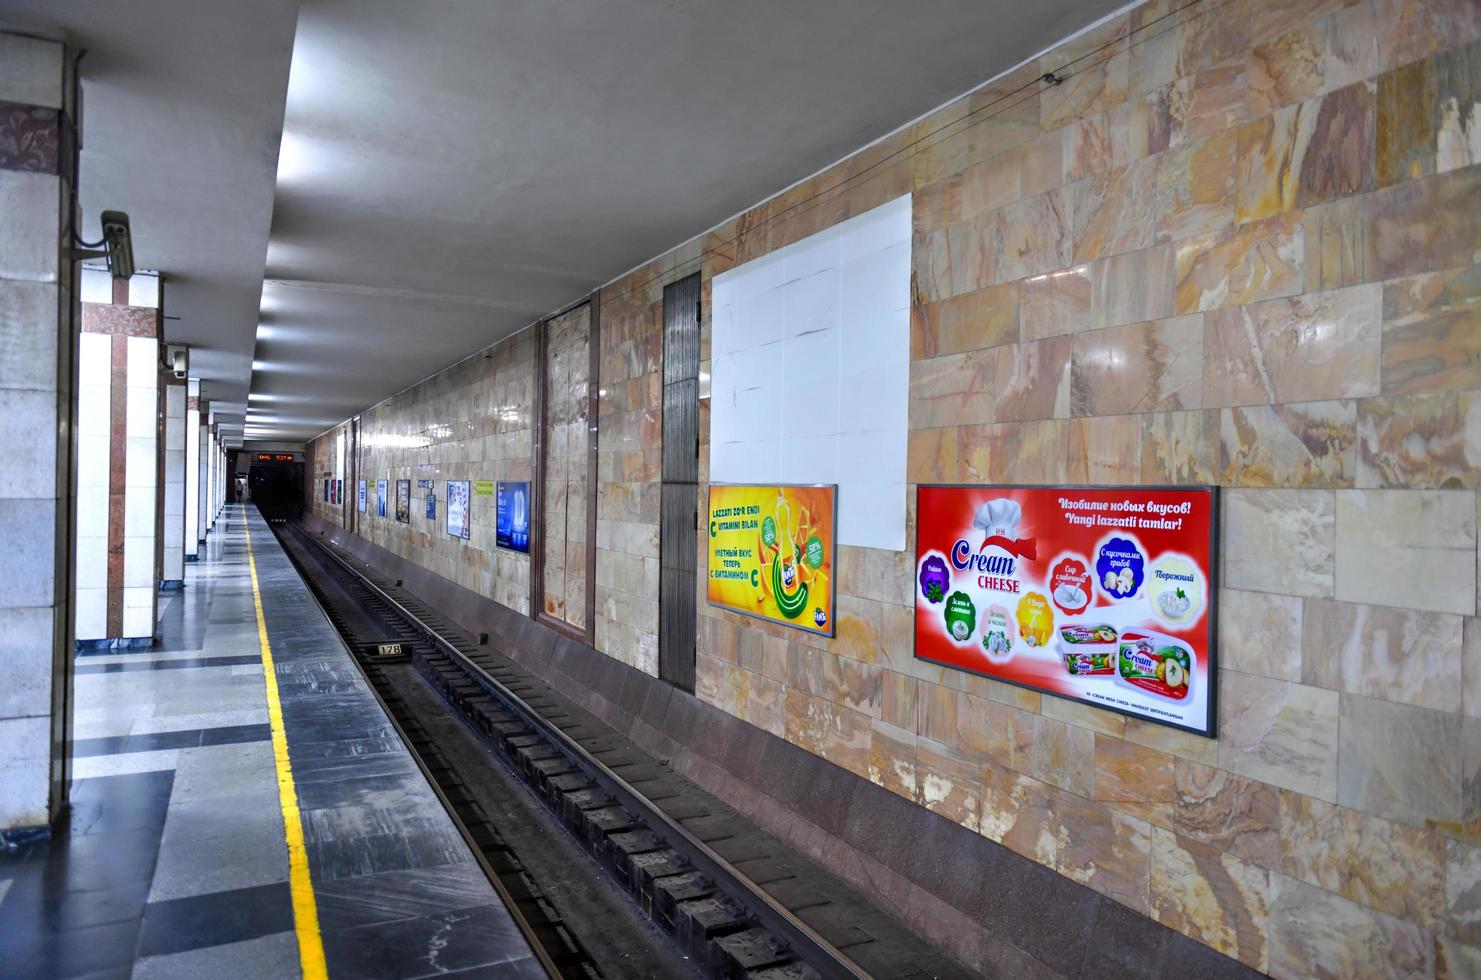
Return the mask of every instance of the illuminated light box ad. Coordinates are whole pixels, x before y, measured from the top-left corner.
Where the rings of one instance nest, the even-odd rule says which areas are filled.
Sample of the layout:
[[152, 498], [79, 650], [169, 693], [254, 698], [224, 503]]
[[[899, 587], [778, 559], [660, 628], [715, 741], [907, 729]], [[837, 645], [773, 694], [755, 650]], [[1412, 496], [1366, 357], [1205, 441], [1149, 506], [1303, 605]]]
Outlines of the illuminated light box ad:
[[921, 486], [918, 491], [918, 527], [915, 584], [915, 657], [1211, 737], [1215, 734], [1216, 676], [1214, 633], [1217, 490], [1211, 487], [1159, 487]]
[[446, 514], [448, 535], [467, 540], [471, 537], [470, 485], [468, 481], [447, 481], [447, 503]]
[[410, 480], [396, 480], [395, 513], [395, 521], [402, 523], [409, 523], [411, 510], [410, 505], [411, 496], [410, 487]]
[[496, 546], [528, 555], [530, 543], [530, 482], [512, 482], [498, 481], [496, 493]]
[[833, 577], [837, 495], [835, 486], [751, 485], [713, 484], [709, 487], [708, 521], [707, 597], [709, 604], [832, 637], [835, 631]]

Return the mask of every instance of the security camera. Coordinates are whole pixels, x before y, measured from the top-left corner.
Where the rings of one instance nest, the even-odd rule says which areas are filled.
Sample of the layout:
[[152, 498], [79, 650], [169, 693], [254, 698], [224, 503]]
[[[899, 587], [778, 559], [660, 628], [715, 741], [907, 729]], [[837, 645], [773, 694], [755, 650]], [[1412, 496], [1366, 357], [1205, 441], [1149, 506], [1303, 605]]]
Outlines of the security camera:
[[[97, 258], [106, 258], [112, 279], [128, 280], [134, 275], [135, 270], [131, 239], [129, 216], [122, 211], [105, 211], [100, 215], [104, 239], [97, 243], [80, 242], [90, 248], [72, 250], [72, 258], [78, 261]], [[103, 249], [96, 249], [95, 245], [103, 245]]]
[[189, 355], [187, 347], [170, 345], [167, 349], [167, 355], [168, 363], [176, 380], [187, 380], [189, 368]]
[[113, 279], [130, 279], [135, 271], [128, 214], [120, 211], [104, 211], [101, 216], [101, 220], [109, 269]]

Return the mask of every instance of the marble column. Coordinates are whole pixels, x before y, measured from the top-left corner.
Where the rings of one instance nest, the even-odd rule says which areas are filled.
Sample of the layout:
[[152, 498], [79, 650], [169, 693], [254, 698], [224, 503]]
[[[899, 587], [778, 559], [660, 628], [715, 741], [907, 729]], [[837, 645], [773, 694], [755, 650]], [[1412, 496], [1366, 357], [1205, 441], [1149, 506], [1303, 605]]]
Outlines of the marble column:
[[77, 581], [76, 637], [79, 648], [148, 646], [153, 644], [158, 586], [157, 554], [159, 474], [159, 340], [163, 323], [159, 275], [141, 271], [128, 280], [113, 279], [106, 270], [86, 268], [81, 271], [81, 326], [78, 372], [79, 398]]
[[165, 366], [160, 375], [164, 414], [161, 477], [160, 484], [163, 489], [160, 511], [161, 519], [161, 552], [160, 587], [163, 592], [183, 588], [185, 555], [186, 440], [187, 384], [185, 379], [176, 377], [172, 368]]
[[187, 381], [185, 435], [185, 478], [184, 555], [186, 563], [197, 561], [199, 556], [200, 524], [200, 444], [201, 440], [200, 381], [192, 378]]
[[76, 89], [73, 52], [60, 43], [0, 31], [0, 245], [0, 457], [7, 461], [0, 482], [0, 637], [4, 674], [0, 699], [0, 837], [18, 838], [46, 826], [65, 805], [70, 774], [70, 665], [73, 625], [71, 540], [74, 532], [74, 384], [78, 314], [74, 264], [70, 256], [72, 183], [77, 172]]

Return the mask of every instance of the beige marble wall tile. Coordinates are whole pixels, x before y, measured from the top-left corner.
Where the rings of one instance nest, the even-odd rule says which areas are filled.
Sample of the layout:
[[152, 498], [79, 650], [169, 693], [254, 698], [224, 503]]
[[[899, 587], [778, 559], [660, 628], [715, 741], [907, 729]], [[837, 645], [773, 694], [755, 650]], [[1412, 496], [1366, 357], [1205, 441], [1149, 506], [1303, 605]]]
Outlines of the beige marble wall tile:
[[1032, 712], [964, 692], [956, 692], [955, 731], [951, 733], [952, 742], [980, 758], [1020, 772], [1031, 767], [1029, 751], [1033, 743], [1036, 714]]
[[1224, 584], [1231, 588], [1305, 596], [1326, 597], [1333, 595], [1336, 540], [1336, 511], [1333, 492], [1318, 490], [1257, 490], [1229, 489], [1222, 496], [1224, 515], [1223, 551]]
[[1444, 867], [1445, 931], [1466, 943], [1481, 944], [1481, 847], [1458, 841], [1452, 840], [1445, 843]]
[[1481, 976], [1481, 948], [1469, 946], [1442, 934], [1437, 939], [1435, 961], [1435, 977], [1439, 980], [1455, 980]]
[[996, 211], [1022, 199], [1020, 179], [1021, 173], [1021, 155], [1014, 151], [1009, 151], [971, 165], [959, 174], [959, 216], [965, 218]]
[[1072, 353], [1072, 407], [1075, 415], [1103, 416], [1201, 407], [1203, 363], [1203, 324], [1201, 314], [1146, 323], [1124, 325], [1074, 335]]
[[1417, 926], [1369, 909], [1329, 892], [1275, 872], [1270, 875], [1269, 934], [1269, 970], [1276, 977], [1426, 977], [1434, 975], [1435, 936]]
[[1017, 283], [1020, 298], [1019, 315], [1022, 340], [1028, 341], [1083, 331], [1089, 328], [1091, 316], [1091, 267], [1086, 264], [1026, 278]]
[[1067, 468], [1066, 452], [1068, 421], [1059, 419], [977, 426], [965, 426], [958, 429], [959, 479], [968, 483], [1053, 483], [1065, 481]]
[[1220, 736], [1218, 744], [1218, 768], [1327, 800], [1337, 799], [1339, 695], [1332, 691], [1225, 670], [1220, 673]]
[[1156, 157], [1156, 241], [1160, 243], [1214, 234], [1230, 226], [1234, 220], [1237, 130], [1227, 130], [1204, 139], [1184, 145]]
[[1219, 591], [1219, 662], [1224, 669], [1282, 680], [1301, 681], [1304, 601], [1297, 597], [1225, 588]]
[[1436, 171], [1441, 173], [1481, 163], [1481, 42], [1473, 42], [1469, 45], [1442, 52], [1436, 56], [1437, 99], [1434, 104], [1437, 110], [1436, 143]]
[[975, 832], [980, 830], [981, 762], [973, 759], [949, 745], [922, 738], [916, 742], [916, 802], [921, 805]]
[[1366, 237], [1365, 272], [1369, 278], [1384, 279], [1446, 269], [1472, 264], [1481, 249], [1481, 223], [1474, 220], [1475, 203], [1481, 195], [1481, 166], [1473, 166], [1374, 192], [1364, 198], [1364, 212], [1370, 225]]
[[1335, 595], [1339, 599], [1466, 615], [1476, 614], [1476, 502], [1474, 493], [1459, 491], [1345, 490], [1336, 492], [1336, 562]]
[[1091, 328], [1098, 328], [1140, 321], [1160, 320], [1173, 315], [1174, 305], [1173, 294], [1176, 256], [1172, 245], [1159, 245], [1144, 250], [1119, 254], [1097, 261], [1092, 267]]
[[1062, 84], [1049, 87], [1040, 92], [1041, 124], [1045, 131], [1055, 130], [1074, 120], [1114, 106], [1126, 99], [1129, 90], [1130, 54], [1123, 46], [1109, 52], [1091, 55], [1076, 65]]
[[1018, 340], [1019, 299], [1017, 283], [1010, 283], [954, 296], [944, 301], [917, 307], [912, 318], [912, 359], [918, 359], [998, 346]]
[[1071, 342], [1069, 337], [1053, 337], [1042, 340], [1026, 342], [997, 349], [991, 388], [994, 399], [993, 415], [997, 421], [1019, 421], [1048, 418], [1062, 418], [1069, 415]]
[[1481, 265], [1402, 279], [1384, 284], [1383, 308], [1382, 391], [1393, 394], [1481, 388]]
[[1470, 717], [1481, 717], [1481, 619], [1464, 618], [1462, 656], [1463, 703], [1463, 713]]
[[1364, 214], [1368, 199], [1364, 196], [1344, 199], [1306, 209], [1302, 212], [1303, 234], [1303, 271], [1304, 287], [1307, 292], [1319, 292], [1357, 284], [1370, 280], [1367, 268], [1369, 248], [1370, 223]]
[[1071, 482], [1086, 484], [1130, 484], [1138, 482], [1141, 466], [1141, 418], [1133, 415], [1071, 419], [1068, 426], [1067, 477]]
[[1433, 174], [1435, 170], [1435, 127], [1439, 109], [1433, 60], [1426, 59], [1401, 66], [1380, 76], [1377, 81], [1376, 168], [1376, 186], [1384, 187]]
[[870, 717], [835, 704], [825, 699], [811, 696], [790, 688], [785, 694], [785, 737], [795, 744], [861, 776], [868, 778], [873, 739]]
[[1251, 406], [1221, 410], [1218, 481], [1227, 486], [1302, 487], [1352, 487], [1356, 468], [1356, 443], [1357, 405], [1351, 400], [1292, 404]]
[[1149, 485], [1166, 484], [1205, 484], [1214, 482], [1217, 456], [1219, 412], [1178, 411], [1141, 414], [1142, 426], [1141, 451], [1141, 482]]
[[1325, 57], [1326, 25], [1324, 21], [1307, 19], [1304, 23], [1287, 22], [1288, 30], [1278, 34], [1266, 32], [1259, 35], [1268, 39], [1254, 45], [1250, 53], [1247, 71], [1251, 116], [1257, 118], [1273, 110], [1314, 96], [1323, 89], [1325, 82]]
[[912, 429], [993, 422], [995, 378], [997, 349], [979, 350], [912, 361], [910, 365], [909, 418]]
[[1095, 735], [1092, 731], [1039, 715], [1035, 720], [1033, 740], [1028, 752], [1029, 774], [1049, 784], [1084, 797], [1090, 797], [1093, 790]]
[[1359, 452], [1357, 463], [1357, 485], [1365, 487], [1420, 488], [1474, 488], [1481, 485], [1481, 402], [1469, 390], [1407, 396], [1364, 399], [1359, 403], [1358, 420]]
[[[1060, 697], [1049, 696], [1041, 698], [1037, 710], [1043, 716], [1061, 721], [1118, 739], [1124, 738], [1127, 716], [1095, 707], [1091, 705]], [[1019, 705], [1028, 711], [1029, 705]]]
[[932, 429], [913, 429], [908, 433], [907, 450], [907, 480], [913, 483], [955, 482], [958, 477], [958, 428], [952, 427]]
[[1122, 170], [1134, 158], [1131, 149], [1131, 129], [1132, 125], [1130, 105], [1124, 103], [1112, 109], [1079, 118], [1062, 130], [1062, 151], [1063, 178], [1065, 182], [1074, 182], [1093, 175]]
[[872, 726], [868, 779], [889, 791], [912, 800], [916, 799], [916, 737], [913, 731], [892, 726], [880, 721], [875, 721]]
[[1416, 922], [1432, 930], [1441, 922], [1445, 898], [1445, 843], [1438, 833], [1399, 825], [1289, 791], [1280, 792], [1280, 872], [1330, 891], [1373, 909]]
[[1176, 252], [1175, 309], [1179, 314], [1250, 303], [1299, 293], [1302, 287], [1303, 231], [1300, 212], [1286, 212], [1278, 216], [1178, 243]]
[[1214, 311], [1206, 316], [1204, 346], [1205, 404], [1211, 407], [1360, 397], [1378, 393], [1381, 337], [1381, 286], [1367, 285], [1326, 293], [1310, 294]]
[[1174, 756], [1207, 765], [1216, 765], [1219, 744], [1216, 740], [1171, 728], [1159, 724], [1127, 717], [1124, 736], [1128, 741], [1165, 752]]
[[1169, 803], [1174, 800], [1173, 781], [1174, 756], [1111, 736], [1096, 734], [1094, 744], [1093, 798], [1099, 802], [1148, 802]]
[[1151, 831], [1152, 858], [1150, 908], [1152, 918], [1262, 972], [1268, 964], [1266, 936], [1269, 925], [1269, 872], [1227, 853], [1155, 827]]
[[1148, 909], [1151, 863], [1151, 827], [1148, 822], [1096, 804], [1070, 793], [1057, 793], [1054, 812], [1059, 827], [1056, 869], [1065, 876], [1144, 914]]
[[1337, 802], [1346, 807], [1420, 828], [1435, 822], [1457, 827], [1462, 819], [1462, 716], [1354, 695], [1343, 695]]
[[1244, 861], [1268, 868], [1279, 868], [1281, 824], [1279, 791], [1270, 785], [1213, 767], [1180, 759], [1176, 761], [1171, 829], [1184, 837], [1227, 852]]
[[1059, 795], [1053, 787], [1005, 767], [990, 762], [983, 765], [981, 811], [979, 833], [1021, 855], [1049, 867], [1056, 867], [1060, 845], [1056, 807]]
[[1073, 258], [1076, 263], [1085, 263], [1103, 256], [1146, 248], [1153, 244], [1156, 228], [1156, 189], [1157, 161], [1142, 160], [1116, 171], [1104, 172], [1077, 182], [1070, 189], [1072, 206]]
[[1071, 217], [1067, 199], [1063, 189], [1054, 189], [1009, 206], [996, 213], [998, 220], [995, 239], [996, 261], [989, 278], [972, 282], [973, 288], [1054, 271], [1069, 264], [1071, 247]]
[[1362, 695], [1451, 712], [1461, 711], [1461, 672], [1462, 616], [1313, 599], [1306, 601], [1302, 647], [1302, 679], [1304, 683]]

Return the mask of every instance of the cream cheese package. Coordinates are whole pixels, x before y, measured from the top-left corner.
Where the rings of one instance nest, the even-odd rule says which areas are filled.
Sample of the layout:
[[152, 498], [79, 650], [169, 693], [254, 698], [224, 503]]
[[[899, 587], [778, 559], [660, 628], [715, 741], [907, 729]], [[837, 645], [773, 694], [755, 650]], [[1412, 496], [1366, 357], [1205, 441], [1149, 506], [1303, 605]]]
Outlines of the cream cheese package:
[[1117, 672], [1126, 683], [1166, 698], [1181, 700], [1187, 697], [1193, 672], [1193, 655], [1188, 645], [1175, 638], [1154, 632], [1141, 630], [1128, 630], [1120, 636]]
[[1114, 659], [1118, 652], [1118, 632], [1113, 626], [1103, 623], [1067, 623], [1059, 629], [1059, 652], [1063, 656], [1067, 671], [1072, 675], [1080, 676], [1113, 674], [1115, 670]]

